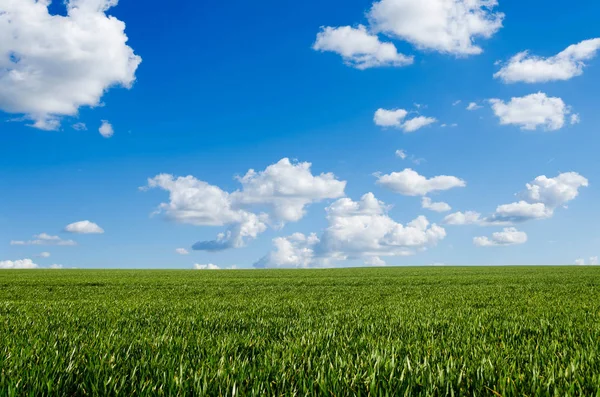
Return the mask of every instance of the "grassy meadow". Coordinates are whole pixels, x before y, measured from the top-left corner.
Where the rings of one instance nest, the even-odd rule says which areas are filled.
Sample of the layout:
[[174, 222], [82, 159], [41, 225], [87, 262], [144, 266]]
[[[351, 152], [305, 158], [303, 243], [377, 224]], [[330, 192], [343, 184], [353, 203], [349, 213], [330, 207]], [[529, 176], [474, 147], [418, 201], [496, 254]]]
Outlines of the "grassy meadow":
[[497, 396], [572, 395], [600, 396], [600, 267], [445, 267], [437, 268], [379, 268], [359, 269], [228, 271], [43, 270], [0, 271], [0, 396], [71, 395], [269, 395], [388, 396], [493, 395]]

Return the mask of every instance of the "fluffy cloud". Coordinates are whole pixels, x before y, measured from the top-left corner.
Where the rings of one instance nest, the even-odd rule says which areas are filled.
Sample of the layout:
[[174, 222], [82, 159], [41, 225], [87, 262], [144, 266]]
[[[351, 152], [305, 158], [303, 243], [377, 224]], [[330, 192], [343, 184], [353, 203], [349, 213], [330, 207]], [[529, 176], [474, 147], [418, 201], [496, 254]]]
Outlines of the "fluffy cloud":
[[432, 202], [431, 198], [427, 197], [423, 197], [422, 200], [422, 208], [437, 212], [446, 212], [451, 210], [451, 206], [448, 204], [444, 202]]
[[29, 269], [38, 268], [38, 265], [34, 263], [31, 259], [21, 259], [23, 260], [9, 261], [11, 260], [4, 261], [0, 261], [0, 269]]
[[489, 38], [501, 28], [504, 14], [494, 11], [494, 7], [498, 4], [496, 0], [381, 0], [374, 3], [368, 14], [369, 21], [374, 31], [410, 42], [418, 48], [438, 51], [462, 56], [481, 53], [482, 49], [473, 43], [476, 38]]
[[194, 264], [194, 269], [197, 270], [219, 270], [220, 268], [219, 266], [212, 264]]
[[413, 132], [421, 128], [434, 123], [437, 121], [435, 118], [422, 116], [418, 116], [404, 122], [401, 127], [405, 132]]
[[[599, 264], [599, 261], [598, 256], [594, 256], [589, 258], [589, 265], [595, 266]], [[578, 265], [582, 266], [586, 265], [586, 260], [582, 258], [575, 260], [575, 264]]]
[[500, 125], [507, 125], [511, 124], [519, 126], [522, 130], [535, 130], [539, 127], [549, 130], [557, 130], [563, 127], [565, 122], [565, 118], [571, 111], [561, 98], [555, 97], [548, 97], [545, 93], [539, 92], [522, 97], [514, 97], [507, 103], [499, 99], [490, 99], [491, 106], [495, 114], [500, 120]]
[[334, 27], [323, 27], [319, 33], [313, 46], [313, 50], [334, 52], [340, 54], [347, 65], [363, 70], [368, 68], [392, 66], [396, 67], [409, 65], [413, 63], [413, 57], [404, 55], [398, 52], [394, 44], [387, 42], [381, 42], [377, 36], [369, 33], [364, 26], [360, 25], [356, 28], [350, 26]]
[[341, 260], [354, 259], [363, 259], [365, 263], [382, 264], [381, 256], [404, 256], [413, 254], [435, 244], [446, 236], [445, 229], [435, 224], [430, 224], [426, 218], [421, 216], [405, 225], [396, 222], [387, 215], [388, 207], [376, 199], [372, 193], [367, 193], [358, 202], [347, 198], [342, 198], [331, 204], [327, 209], [328, 226], [320, 239], [313, 235], [308, 236], [298, 233], [288, 237], [281, 237], [274, 239], [275, 249], [256, 263], [255, 267], [295, 267], [326, 266]]
[[498, 246], [504, 246], [524, 244], [527, 240], [527, 233], [519, 231], [515, 228], [504, 228], [502, 232], [497, 232], [493, 233], [491, 238], [485, 237], [475, 237], [472, 242], [477, 246], [483, 247]]
[[[160, 188], [170, 192], [170, 201], [159, 206], [157, 212], [161, 212], [174, 221], [201, 226], [229, 226], [228, 230], [219, 234], [215, 240], [198, 242], [192, 247], [197, 250], [215, 251], [244, 246], [249, 239], [253, 239], [266, 230], [268, 225], [281, 226], [286, 222], [298, 221], [305, 215], [306, 207], [312, 203], [343, 196], [346, 182], [337, 180], [333, 174], [327, 172], [316, 176], [311, 173], [311, 163], [292, 162], [286, 158], [269, 166], [263, 171], [257, 172], [251, 169], [244, 176], [237, 178], [243, 188], [232, 193], [226, 192], [217, 187], [190, 176], [176, 178], [172, 175], [162, 174], [148, 180], [147, 188]], [[253, 211], [254, 207], [269, 211], [257, 214]]]
[[478, 224], [482, 221], [481, 214], [477, 212], [473, 211], [467, 211], [465, 212], [458, 212], [450, 214], [445, 217], [443, 221], [444, 224], [453, 225], [461, 225]]
[[135, 80], [135, 72], [141, 60], [126, 43], [125, 24], [116, 18], [106, 15], [106, 11], [117, 4], [118, 0], [66, 0], [67, 16], [51, 15], [47, 12], [50, 1], [21, 0], [4, 2], [0, 14], [0, 72], [0, 109], [10, 113], [22, 114], [33, 121], [32, 127], [54, 131], [60, 127], [60, 116], [76, 115], [81, 106], [98, 106], [103, 94], [111, 87], [117, 85], [130, 88]]
[[568, 80], [573, 77], [581, 75], [585, 66], [584, 62], [594, 58], [600, 46], [600, 38], [585, 40], [577, 44], [571, 45], [561, 52], [553, 56], [546, 58], [530, 55], [528, 51], [521, 52], [512, 57], [507, 64], [506, 64], [493, 76], [502, 80], [506, 83], [514, 83], [519, 82], [532, 83], [536, 83], [561, 80]]
[[105, 138], [109, 138], [113, 136], [114, 135], [114, 131], [112, 125], [106, 120], [102, 120], [101, 126], [99, 128], [99, 133]]
[[64, 267], [63, 265], [59, 264], [53, 264], [48, 268], [53, 269], [63, 269]]
[[83, 220], [85, 221], [80, 221], [72, 223], [66, 226], [64, 230], [69, 233], [84, 234], [101, 234], [105, 231], [95, 223], [91, 222], [88, 220]]
[[466, 110], [472, 111], [475, 110], [479, 109], [483, 106], [478, 105], [476, 102], [470, 102], [466, 108]]
[[12, 245], [46, 245], [69, 246], [74, 246], [78, 244], [72, 240], [64, 240], [57, 236], [50, 235], [45, 233], [41, 233], [33, 236], [33, 240], [29, 240], [25, 241], [21, 240], [13, 240], [9, 243]]
[[389, 174], [380, 175], [376, 174], [377, 180], [377, 184], [381, 185], [397, 193], [408, 196], [423, 196], [431, 192], [447, 190], [458, 187], [466, 187], [466, 182], [454, 176], [448, 176], [444, 175], [427, 178], [419, 174], [413, 170], [408, 168], [400, 172], [393, 172]]
[[402, 129], [405, 132], [413, 132], [421, 128], [436, 122], [436, 118], [421, 116], [417, 116], [407, 120], [405, 119], [409, 112], [404, 109], [393, 109], [389, 110], [380, 108], [375, 112], [373, 120], [376, 125], [383, 127], [394, 127]]
[[189, 253], [189, 251], [184, 248], [179, 248], [175, 249], [175, 252], [180, 255], [188, 255]]
[[36, 256], [39, 256], [37, 257], [43, 258], [47, 258], [51, 256], [52, 255], [48, 252], [42, 252]]
[[384, 127], [400, 127], [402, 124], [402, 122], [409, 112], [403, 109], [393, 109], [389, 110], [380, 108], [375, 112], [373, 121], [376, 125]]

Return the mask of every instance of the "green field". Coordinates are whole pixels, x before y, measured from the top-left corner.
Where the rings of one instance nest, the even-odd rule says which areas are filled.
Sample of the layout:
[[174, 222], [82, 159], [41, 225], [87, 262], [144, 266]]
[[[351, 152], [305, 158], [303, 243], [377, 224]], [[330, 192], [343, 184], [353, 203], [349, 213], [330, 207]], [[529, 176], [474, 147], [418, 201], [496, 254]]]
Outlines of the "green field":
[[397, 268], [248, 271], [124, 271], [44, 270], [0, 272], [0, 395], [331, 395], [600, 395], [600, 267], [453, 267], [447, 268]]

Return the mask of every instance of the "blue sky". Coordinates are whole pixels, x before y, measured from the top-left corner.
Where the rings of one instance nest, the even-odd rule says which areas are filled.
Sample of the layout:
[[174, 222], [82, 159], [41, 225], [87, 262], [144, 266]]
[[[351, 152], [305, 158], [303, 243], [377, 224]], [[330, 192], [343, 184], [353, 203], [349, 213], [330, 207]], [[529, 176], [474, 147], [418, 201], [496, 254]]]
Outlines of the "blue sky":
[[[574, 9], [552, 1], [471, 1], [469, 10], [461, 0], [409, 0], [302, 2], [186, 2], [175, 7], [122, 0], [112, 8], [107, 0], [72, 0], [67, 7], [56, 0], [49, 6], [29, 0], [12, 5], [0, 0], [0, 34], [13, 37], [0, 45], [0, 231], [0, 261], [6, 268], [26, 259], [40, 267], [54, 265], [83, 268], [190, 268], [211, 263], [223, 268], [375, 265], [573, 264], [577, 258], [592, 264], [599, 250], [597, 177], [600, 169], [597, 100], [600, 81], [598, 14], [600, 4], [581, 0]], [[194, 177], [194, 186], [142, 188], [158, 174]], [[218, 252], [191, 249], [197, 241], [212, 241], [226, 231]], [[469, 224], [455, 225], [446, 217], [459, 211], [481, 214]], [[445, 213], [422, 208], [423, 196], [453, 207]], [[436, 120], [413, 131], [406, 131], [406, 121], [419, 117]], [[428, 32], [409, 22], [423, 18], [433, 22]], [[105, 138], [98, 130], [105, 119], [115, 134]], [[77, 245], [56, 245], [57, 240], [32, 237], [43, 233]], [[88, 219], [104, 232], [79, 224], [66, 231], [67, 226]], [[258, 172], [244, 184], [234, 176], [244, 176], [250, 168]], [[426, 226], [408, 224], [422, 214], [431, 223]], [[225, 203], [211, 201], [202, 189], [221, 195]], [[174, 192], [190, 199], [175, 202], [168, 196]], [[391, 62], [413, 56], [411, 64], [401, 65]], [[514, 207], [497, 207], [522, 202], [517, 220]], [[39, 33], [64, 32], [41, 41]], [[372, 63], [364, 67], [354, 61], [361, 57]], [[450, 16], [443, 6], [460, 11]], [[526, 49], [530, 52], [519, 59], [513, 57]], [[557, 57], [572, 44], [579, 46]], [[433, 179], [450, 175], [456, 180]], [[188, 255], [174, 252], [183, 247]]]

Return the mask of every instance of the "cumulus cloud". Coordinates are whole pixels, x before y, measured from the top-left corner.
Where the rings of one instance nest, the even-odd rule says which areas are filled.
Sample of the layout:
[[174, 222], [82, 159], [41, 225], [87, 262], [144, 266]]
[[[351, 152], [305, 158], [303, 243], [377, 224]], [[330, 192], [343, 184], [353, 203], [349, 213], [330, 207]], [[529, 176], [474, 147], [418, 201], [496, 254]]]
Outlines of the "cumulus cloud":
[[74, 246], [78, 244], [75, 241], [71, 240], [64, 240], [58, 236], [50, 235], [46, 233], [41, 233], [33, 236], [33, 240], [13, 240], [9, 243], [12, 245], [45, 245], [68, 246]]
[[453, 225], [461, 225], [478, 224], [482, 221], [481, 214], [477, 212], [473, 211], [468, 211], [464, 212], [460, 212], [453, 213], [446, 216], [443, 221], [444, 224]]
[[104, 230], [99, 226], [95, 223], [88, 220], [83, 220], [85, 221], [80, 221], [72, 223], [66, 226], [64, 230], [69, 233], [84, 234], [103, 234]]
[[53, 269], [62, 269], [64, 268], [63, 265], [59, 264], [53, 264], [48, 268]]
[[387, 188], [397, 193], [408, 196], [423, 196], [435, 191], [440, 191], [447, 190], [458, 187], [466, 187], [465, 181], [456, 177], [443, 175], [427, 178], [408, 168], [400, 172], [394, 172], [382, 175], [376, 174], [378, 184]]
[[279, 237], [273, 240], [274, 250], [258, 261], [255, 267], [295, 267], [328, 266], [337, 262], [350, 259], [361, 259], [367, 263], [383, 265], [382, 257], [404, 256], [410, 255], [436, 244], [446, 236], [445, 229], [435, 224], [430, 224], [426, 217], [420, 216], [405, 225], [395, 222], [387, 213], [389, 208], [371, 193], [367, 193], [358, 201], [345, 198], [338, 199], [326, 209], [328, 226], [320, 238], [313, 234], [308, 236], [298, 233], [288, 237]]
[[50, 1], [20, 0], [4, 2], [0, 14], [0, 72], [0, 109], [9, 113], [22, 114], [33, 122], [32, 127], [48, 130], [57, 130], [60, 125], [60, 116], [75, 116], [81, 106], [99, 106], [102, 95], [110, 88], [117, 85], [130, 88], [135, 80], [135, 72], [141, 60], [127, 44], [127, 37], [124, 32], [125, 24], [116, 18], [106, 14], [107, 10], [116, 5], [118, 0], [66, 0], [67, 15], [50, 15], [48, 9]]
[[220, 267], [216, 265], [212, 264], [194, 264], [194, 269], [197, 270], [220, 270]]
[[385, 109], [381, 108], [375, 111], [373, 120], [376, 125], [383, 127], [393, 127], [401, 129], [405, 132], [409, 133], [436, 122], [436, 118], [421, 116], [417, 116], [407, 120], [405, 119], [409, 112], [404, 109]]
[[410, 42], [418, 48], [463, 56], [482, 53], [482, 49], [474, 44], [475, 38], [489, 38], [502, 27], [503, 14], [494, 10], [498, 3], [496, 0], [381, 0], [374, 3], [368, 14], [369, 21], [374, 32], [381, 32], [392, 37], [401, 39]]
[[322, 27], [313, 45], [313, 49], [322, 52], [327, 51], [336, 53], [342, 56], [345, 64], [362, 70], [377, 67], [397, 67], [409, 65], [413, 63], [413, 57], [402, 54], [398, 52], [394, 44], [387, 42], [381, 42], [377, 36], [369, 33], [364, 25], [360, 25], [355, 28], [350, 26], [332, 27]]
[[113, 136], [114, 135], [114, 131], [112, 125], [106, 120], [102, 120], [101, 126], [99, 128], [99, 133], [105, 138], [109, 138]]
[[514, 97], [507, 103], [499, 99], [490, 99], [489, 101], [495, 114], [500, 120], [500, 125], [517, 125], [523, 130], [536, 130], [539, 126], [546, 130], [558, 130], [564, 126], [566, 116], [571, 113], [570, 107], [565, 104], [561, 98], [555, 97], [548, 97], [545, 93], [540, 92], [521, 97]]
[[184, 248], [179, 248], [175, 249], [175, 252], [180, 255], [188, 255], [189, 253], [189, 251]]
[[422, 208], [437, 212], [447, 212], [451, 210], [451, 206], [448, 204], [444, 202], [432, 202], [431, 198], [427, 197], [423, 197], [422, 200]]
[[504, 228], [502, 232], [496, 232], [492, 234], [491, 238], [485, 237], [475, 237], [472, 242], [477, 246], [483, 247], [500, 246], [506, 246], [524, 244], [527, 240], [527, 234], [523, 232], [511, 227], [512, 228]]
[[[241, 190], [230, 193], [191, 176], [177, 178], [168, 174], [161, 174], [149, 179], [147, 188], [160, 188], [170, 193], [170, 201], [159, 206], [157, 212], [161, 212], [174, 221], [201, 226], [229, 226], [228, 230], [219, 234], [215, 240], [195, 243], [193, 249], [200, 250], [215, 251], [244, 246], [248, 240], [253, 239], [266, 230], [268, 225], [279, 227], [288, 222], [298, 221], [305, 215], [306, 207], [312, 203], [343, 196], [346, 182], [339, 180], [331, 173], [312, 174], [310, 162], [292, 162], [286, 158], [269, 166], [265, 170], [257, 172], [251, 169], [243, 177], [236, 177], [242, 186]], [[267, 211], [256, 214], [253, 209], [261, 209]]]
[[479, 109], [483, 106], [478, 105], [476, 102], [470, 102], [466, 108], [466, 110], [472, 111], [475, 110]]
[[514, 83], [518, 82], [533, 83], [538, 83], [551, 81], [568, 80], [576, 76], [583, 74], [583, 70], [586, 65], [585, 62], [595, 57], [597, 52], [600, 47], [600, 38], [594, 38], [571, 45], [556, 55], [547, 58], [531, 55], [526, 51], [521, 52], [512, 57], [494, 76], [506, 83]]
[[8, 260], [4, 261], [0, 261], [0, 269], [31, 269], [38, 268], [38, 265], [34, 263], [31, 259], [21, 259], [23, 260], [18, 260], [12, 261]]

